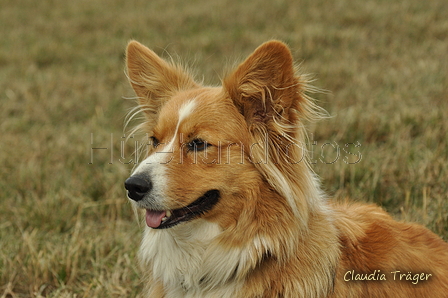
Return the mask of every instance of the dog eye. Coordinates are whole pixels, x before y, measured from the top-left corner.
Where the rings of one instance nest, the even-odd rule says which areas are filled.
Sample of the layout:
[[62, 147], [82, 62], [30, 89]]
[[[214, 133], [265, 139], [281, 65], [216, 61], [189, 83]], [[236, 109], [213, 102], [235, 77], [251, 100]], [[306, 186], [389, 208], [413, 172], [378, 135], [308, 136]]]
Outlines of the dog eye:
[[187, 149], [189, 151], [202, 151], [206, 149], [208, 147], [212, 145], [210, 144], [205, 141], [201, 139], [194, 139], [194, 140], [189, 143], [188, 142]]
[[156, 137], [152, 136], [150, 137], [152, 145], [155, 149], [159, 144], [159, 141]]

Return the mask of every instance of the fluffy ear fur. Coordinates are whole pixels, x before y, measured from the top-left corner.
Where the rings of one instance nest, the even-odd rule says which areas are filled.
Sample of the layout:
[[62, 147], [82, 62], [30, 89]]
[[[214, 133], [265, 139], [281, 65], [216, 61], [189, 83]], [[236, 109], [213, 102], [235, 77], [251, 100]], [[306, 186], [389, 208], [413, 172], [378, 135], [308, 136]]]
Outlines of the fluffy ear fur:
[[138, 101], [146, 116], [149, 121], [153, 121], [161, 106], [175, 93], [179, 91], [196, 87], [197, 85], [189, 74], [178, 66], [169, 63], [162, 59], [155, 53], [143, 45], [135, 41], [130, 41], [127, 47], [126, 54], [126, 58], [127, 70], [130, 83], [138, 97]]
[[[223, 82], [224, 87], [237, 108], [245, 118], [252, 135], [252, 144], [259, 144], [251, 147], [251, 159], [273, 188], [288, 200], [296, 216], [300, 217], [305, 221], [310, 205], [303, 201], [297, 201], [297, 198], [307, 198], [312, 201], [312, 194], [320, 193], [313, 186], [318, 184], [313, 183], [314, 177], [307, 168], [306, 159], [307, 151], [304, 143], [300, 143], [305, 140], [305, 131], [301, 121], [318, 115], [315, 104], [304, 94], [305, 84], [295, 73], [292, 55], [289, 49], [284, 43], [277, 41], [271, 41], [261, 45], [232, 73]], [[308, 185], [310, 189], [295, 187], [298, 185]]]
[[[290, 51], [284, 43], [277, 41], [270, 41], [260, 46], [232, 73], [224, 80], [223, 84], [234, 104], [245, 118], [249, 128], [256, 142], [262, 141], [269, 137], [269, 142], [280, 156], [272, 156], [276, 163], [283, 162], [298, 162], [297, 158], [303, 158], [303, 152], [300, 152], [301, 156], [293, 156], [291, 151], [277, 152], [281, 147], [285, 147], [285, 143], [294, 143], [298, 140], [303, 141], [305, 132], [302, 121], [310, 118], [314, 118], [318, 115], [316, 106], [304, 93], [306, 84], [302, 78], [296, 74], [292, 56]], [[292, 149], [291, 145], [288, 149]]]
[[299, 97], [296, 90], [300, 89], [299, 83], [295, 76], [292, 56], [286, 45], [278, 41], [271, 41], [262, 45], [258, 48], [229, 76], [224, 81], [224, 85], [235, 104], [250, 125], [255, 126], [261, 123], [267, 124], [272, 120], [276, 119], [293, 120], [289, 109], [297, 105]]

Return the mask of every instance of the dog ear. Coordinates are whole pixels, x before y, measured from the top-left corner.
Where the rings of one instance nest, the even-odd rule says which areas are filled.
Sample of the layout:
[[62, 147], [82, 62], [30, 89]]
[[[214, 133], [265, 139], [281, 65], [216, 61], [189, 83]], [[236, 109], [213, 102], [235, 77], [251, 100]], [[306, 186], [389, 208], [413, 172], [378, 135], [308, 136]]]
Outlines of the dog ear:
[[[292, 55], [288, 47], [280, 41], [269, 41], [258, 48], [223, 81], [224, 88], [236, 107], [246, 120], [251, 136], [250, 160], [274, 189], [287, 200], [295, 216], [301, 220], [306, 227], [308, 202], [296, 198], [311, 197], [315, 192], [313, 178], [308, 175], [310, 171], [305, 169], [307, 165], [307, 151], [304, 143], [306, 131], [302, 121], [318, 119], [319, 110], [305, 93], [306, 83], [303, 76], [296, 76]], [[311, 185], [312, 187], [306, 189], [303, 185]]]
[[145, 112], [148, 118], [158, 113], [160, 107], [178, 91], [193, 88], [197, 86], [192, 77], [185, 72], [182, 68], [176, 65], [169, 63], [161, 58], [155, 53], [143, 45], [135, 41], [130, 41], [127, 47], [126, 54], [126, 58], [127, 72], [130, 83], [138, 97], [138, 101], [141, 107]]
[[284, 43], [277, 41], [271, 41], [261, 45], [232, 73], [224, 80], [224, 86], [234, 103], [240, 112], [245, 118], [249, 127], [260, 126], [265, 126], [268, 131], [271, 122], [276, 122], [280, 123], [285, 122], [292, 125], [296, 120], [296, 113], [290, 109], [299, 109], [299, 102], [301, 98], [301, 87], [295, 75], [293, 60], [290, 50]]

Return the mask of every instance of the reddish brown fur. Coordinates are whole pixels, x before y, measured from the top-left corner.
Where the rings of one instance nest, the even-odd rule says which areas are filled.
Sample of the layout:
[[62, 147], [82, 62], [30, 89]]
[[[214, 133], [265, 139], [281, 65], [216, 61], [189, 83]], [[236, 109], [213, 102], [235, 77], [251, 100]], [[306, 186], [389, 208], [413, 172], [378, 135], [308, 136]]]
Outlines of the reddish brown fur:
[[[164, 144], [176, 139], [171, 161], [165, 165], [164, 170], [169, 180], [165, 193], [166, 209], [177, 209], [189, 204], [209, 189], [218, 189], [221, 194], [220, 202], [200, 219], [180, 225], [195, 227], [193, 222], [207, 222], [219, 227], [219, 233], [204, 242], [204, 247], [197, 251], [182, 237], [182, 226], [159, 231], [147, 230], [146, 238], [161, 241], [175, 240], [180, 247], [169, 247], [173, 252], [173, 258], [167, 258], [165, 262], [173, 262], [178, 252], [191, 256], [191, 270], [181, 266], [173, 272], [193, 279], [191, 285], [168, 277], [157, 264], [160, 254], [145, 253], [151, 249], [145, 245], [156, 246], [160, 243], [144, 242], [142, 249], [147, 297], [254, 297], [448, 297], [448, 244], [422, 226], [394, 221], [387, 213], [372, 205], [350, 204], [336, 205], [327, 201], [306, 161], [306, 150], [297, 146], [284, 146], [293, 141], [300, 145], [305, 139], [303, 122], [316, 116], [318, 109], [304, 93], [306, 84], [301, 76], [297, 76], [290, 51], [283, 43], [276, 41], [265, 43], [224, 80], [222, 88], [199, 86], [184, 70], [163, 60], [139, 43], [133, 41], [128, 45], [127, 54], [128, 75], [147, 120], [142, 127]], [[387, 275], [388, 281], [343, 281], [349, 270], [359, 273], [373, 273], [376, 269]], [[433, 274], [429, 280], [414, 285], [407, 281], [393, 281], [390, 271]], [[199, 137], [213, 145], [207, 149], [207, 155], [189, 153], [182, 144]], [[196, 106], [188, 119], [178, 124], [178, 111], [187, 101], [195, 100]], [[178, 262], [189, 264], [189, 259], [179, 258]], [[187, 231], [193, 235], [200, 235], [201, 231]], [[270, 149], [267, 157], [263, 143]], [[193, 259], [196, 253], [200, 260]], [[174, 130], [178, 125], [177, 136]]]

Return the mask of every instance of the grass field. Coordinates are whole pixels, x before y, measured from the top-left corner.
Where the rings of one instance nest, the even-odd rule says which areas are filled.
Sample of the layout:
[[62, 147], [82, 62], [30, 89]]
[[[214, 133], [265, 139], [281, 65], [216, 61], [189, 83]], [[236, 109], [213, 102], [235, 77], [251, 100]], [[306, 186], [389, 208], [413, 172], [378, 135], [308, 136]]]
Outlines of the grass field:
[[[330, 92], [313, 94], [333, 117], [311, 126], [314, 169], [322, 177], [325, 190], [336, 199], [376, 202], [399, 219], [419, 222], [448, 240], [448, 2], [444, 0], [421, 1], [345, 0], [330, 1], [316, 0], [289, 1], [275, 0], [232, 1], [182, 0], [164, 1], [84, 0], [62, 1], [1, 0], [0, 5], [0, 257], [0, 297], [137, 297], [141, 287], [136, 257], [142, 226], [135, 218], [122, 185], [133, 165], [124, 163], [121, 154], [124, 118], [134, 102], [125, 98], [134, 96], [124, 74], [124, 49], [129, 39], [137, 39], [165, 57], [176, 56], [199, 72], [198, 78], [209, 84], [219, 84], [224, 69], [249, 54], [256, 46], [271, 38], [283, 39], [290, 45], [303, 70], [316, 78], [314, 85]], [[132, 139], [124, 146], [126, 163], [133, 147]]]

